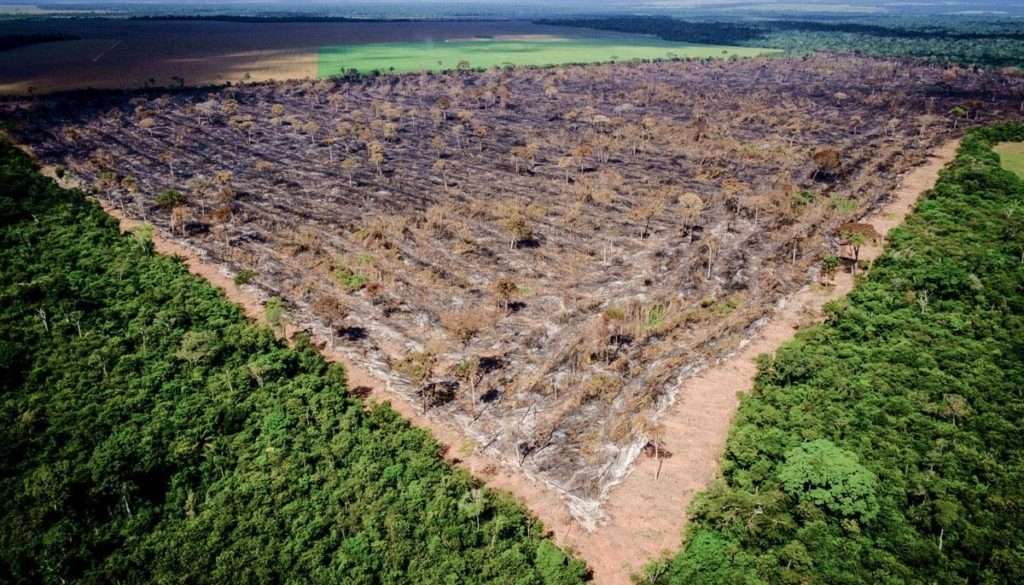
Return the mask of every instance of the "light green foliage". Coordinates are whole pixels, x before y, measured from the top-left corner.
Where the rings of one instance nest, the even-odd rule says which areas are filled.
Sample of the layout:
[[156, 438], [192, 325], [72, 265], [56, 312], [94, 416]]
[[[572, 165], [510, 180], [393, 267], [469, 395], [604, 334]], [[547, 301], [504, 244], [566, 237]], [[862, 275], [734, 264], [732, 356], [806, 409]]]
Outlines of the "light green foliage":
[[266, 302], [264, 309], [264, 316], [267, 324], [276, 329], [282, 327], [284, 323], [283, 321], [286, 313], [284, 302], [278, 297], [273, 297]]
[[801, 445], [787, 452], [784, 463], [779, 467], [778, 476], [785, 492], [800, 501], [810, 502], [835, 514], [860, 520], [870, 520], [878, 514], [877, 489], [877, 477], [859, 464], [855, 455], [838, 447], [827, 439], [819, 439]]
[[118, 232], [117, 223], [78, 193], [63, 191], [34, 171], [28, 158], [7, 144], [0, 146], [0, 409], [0, 581], [17, 585], [34, 583], [279, 584], [568, 585], [582, 583], [586, 568], [543, 539], [544, 529], [517, 506], [443, 463], [436, 442], [383, 406], [368, 409], [347, 394], [344, 371], [326, 363], [306, 344], [285, 348], [266, 328], [252, 325], [209, 284], [189, 274], [182, 261], [158, 256]]
[[497, 40], [485, 39], [466, 41], [367, 44], [325, 47], [319, 51], [318, 77], [340, 76], [352, 69], [364, 74], [375, 71], [397, 73], [450, 70], [456, 69], [460, 62], [466, 62], [472, 68], [483, 69], [498, 66], [544, 66], [557, 64], [680, 58], [721, 58], [735, 56], [753, 56], [774, 52], [760, 48], [676, 43], [637, 36], [633, 39], [614, 38], [569, 38], [549, 40]]
[[155, 229], [151, 224], [144, 223], [134, 226], [131, 230], [131, 232], [135, 241], [139, 246], [141, 248], [148, 250], [152, 248]]
[[996, 153], [1000, 155], [1001, 163], [1004, 168], [1011, 171], [1024, 179], [1024, 142], [1018, 142], [1016, 143], [1005, 143], [997, 145], [994, 149]]
[[369, 281], [368, 277], [361, 273], [353, 271], [345, 266], [337, 268], [334, 272], [335, 278], [341, 286], [350, 292], [355, 292], [365, 287]]
[[1024, 140], [1024, 125], [1013, 124], [968, 132], [958, 156], [902, 226], [890, 232], [888, 249], [844, 301], [828, 305], [826, 323], [804, 331], [774, 355], [761, 358], [754, 391], [743, 399], [723, 455], [722, 478], [693, 500], [687, 542], [675, 558], [648, 567], [653, 583], [678, 585], [698, 583], [924, 584], [941, 585], [1024, 583], [1024, 519], [1018, 502], [1024, 501], [1024, 394], [1020, 393], [1024, 372], [1024, 231], [1017, 211], [1024, 202], [1024, 181], [1000, 167], [993, 144]]

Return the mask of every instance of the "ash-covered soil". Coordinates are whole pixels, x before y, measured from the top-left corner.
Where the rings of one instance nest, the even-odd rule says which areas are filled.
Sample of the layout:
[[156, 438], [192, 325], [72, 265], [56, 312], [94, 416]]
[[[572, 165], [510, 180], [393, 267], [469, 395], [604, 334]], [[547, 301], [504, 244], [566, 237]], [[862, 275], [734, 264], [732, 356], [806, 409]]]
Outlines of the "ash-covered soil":
[[219, 262], [267, 294], [284, 299], [288, 320], [301, 324], [389, 382], [389, 387], [433, 416], [459, 425], [484, 450], [565, 492], [575, 513], [588, 524], [599, 516], [598, 501], [641, 453], [659, 455], [659, 417], [683, 379], [736, 348], [787, 294], [825, 278], [822, 259], [841, 252], [840, 229], [884, 202], [900, 177], [962, 127], [1019, 114], [1024, 98], [1024, 79], [1006, 74], [824, 55], [799, 59], [642, 63], [248, 85], [213, 91], [54, 97], [9, 105], [15, 134], [45, 161], [90, 184], [96, 196]]

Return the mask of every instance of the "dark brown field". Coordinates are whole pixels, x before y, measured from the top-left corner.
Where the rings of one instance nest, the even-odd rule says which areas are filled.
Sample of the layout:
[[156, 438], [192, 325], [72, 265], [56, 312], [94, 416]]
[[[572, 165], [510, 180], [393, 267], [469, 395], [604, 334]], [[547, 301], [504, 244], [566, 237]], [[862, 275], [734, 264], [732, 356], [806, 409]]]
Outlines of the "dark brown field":
[[804, 286], [830, 278], [821, 268], [824, 256], [854, 254], [841, 230], [884, 202], [902, 176], [963, 127], [1015, 114], [1024, 98], [1021, 78], [847, 57], [820, 56], [811, 58], [620, 65], [396, 77], [346, 82], [260, 84], [210, 92], [25, 102], [16, 113], [16, 134], [45, 161], [84, 181], [103, 200], [194, 248], [288, 305], [288, 319], [324, 338], [433, 417], [456, 423], [485, 451], [568, 494], [575, 514], [587, 524], [598, 517], [600, 500], [642, 452], [660, 457], [659, 418], [684, 379], [737, 348], [782, 300]]
[[316, 23], [242, 23], [207, 21], [150, 21], [78, 18], [31, 21], [0, 21], [0, 34], [60, 34], [77, 36], [82, 40], [43, 44], [0, 52], [0, 95], [50, 92], [90, 88], [108, 89], [206, 85], [228, 82], [316, 78], [319, 47], [346, 44], [464, 39], [479, 36], [549, 35], [562, 37], [629, 36], [513, 21]]

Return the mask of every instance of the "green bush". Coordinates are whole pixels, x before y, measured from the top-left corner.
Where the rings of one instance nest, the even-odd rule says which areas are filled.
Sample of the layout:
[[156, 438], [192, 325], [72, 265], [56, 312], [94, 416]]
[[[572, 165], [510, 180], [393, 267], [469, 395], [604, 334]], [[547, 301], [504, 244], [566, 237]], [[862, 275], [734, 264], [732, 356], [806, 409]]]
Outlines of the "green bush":
[[175, 190], [168, 189], [158, 194], [155, 199], [155, 203], [158, 207], [165, 208], [171, 208], [184, 203], [186, 201], [186, 197], [181, 193]]
[[238, 272], [233, 279], [236, 285], [242, 286], [247, 285], [253, 282], [258, 275], [255, 271], [248, 269], [243, 269]]

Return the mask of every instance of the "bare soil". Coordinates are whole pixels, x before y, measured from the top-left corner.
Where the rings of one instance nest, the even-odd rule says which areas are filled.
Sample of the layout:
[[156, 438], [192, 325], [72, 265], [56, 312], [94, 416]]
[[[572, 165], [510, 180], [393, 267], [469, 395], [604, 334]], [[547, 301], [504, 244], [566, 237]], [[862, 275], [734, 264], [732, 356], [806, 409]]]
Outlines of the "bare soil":
[[[400, 413], [435, 430], [453, 457], [497, 487], [521, 494], [562, 540], [579, 548], [599, 573], [618, 576], [678, 539], [683, 509], [685, 497], [712, 476], [738, 390], [747, 387], [752, 370], [741, 368], [719, 383], [693, 388], [723, 356], [763, 350], [792, 324], [766, 330], [773, 315], [794, 311], [810, 323], [813, 305], [824, 255], [851, 256], [838, 230], [884, 206], [906, 174], [965, 126], [1014, 115], [1024, 95], [1020, 78], [848, 57], [819, 56], [810, 58], [616, 65], [395, 77], [339, 82], [260, 84], [222, 90], [25, 101], [9, 108], [15, 134], [45, 162], [84, 182], [111, 211], [155, 225], [163, 240], [176, 242], [230, 292], [234, 276], [247, 271], [254, 283], [240, 288], [253, 315], [270, 295], [285, 299], [293, 325], [321, 340], [326, 355], [349, 364], [353, 386], [382, 387]], [[629, 482], [661, 466], [658, 490]], [[668, 498], [663, 509], [642, 498]], [[767, 346], [748, 339], [764, 331]]]
[[[721, 455], [741, 395], [751, 390], [757, 372], [756, 357], [773, 352], [803, 328], [821, 319], [823, 306], [848, 294], [856, 283], [852, 272], [842, 271], [826, 284], [811, 283], [782, 301], [754, 337], [742, 341], [740, 349], [692, 377], [678, 390], [678, 399], [658, 417], [663, 429], [663, 447], [670, 456], [663, 458], [639, 457], [625, 478], [605, 498], [606, 520], [595, 529], [587, 530], [567, 511], [562, 493], [541, 482], [529, 480], [508, 466], [499, 466], [494, 458], [467, 447], [465, 434], [454, 425], [423, 416], [408, 400], [394, 400], [385, 383], [340, 353], [323, 348], [326, 359], [345, 365], [349, 386], [370, 402], [385, 402], [413, 424], [429, 430], [441, 444], [450, 460], [494, 488], [509, 492], [546, 525], [560, 545], [569, 548], [586, 561], [592, 570], [595, 585], [626, 584], [647, 562], [677, 548], [689, 515], [684, 513], [694, 496], [718, 476]], [[886, 203], [863, 220], [883, 237], [906, 218], [920, 197], [935, 184], [940, 171], [954, 158], [960, 141], [953, 139], [932, 150], [926, 162], [906, 175]], [[238, 286], [224, 267], [205, 259], [202, 252], [171, 239], [158, 236], [153, 239], [157, 253], [183, 258], [190, 271], [217, 286], [253, 320], [263, 321], [265, 296], [257, 288]], [[121, 230], [127, 232], [144, 223], [124, 216], [117, 208], [104, 204], [104, 209], [120, 221]], [[867, 245], [860, 253], [865, 264], [875, 260], [884, 249], [880, 245]], [[287, 337], [301, 331], [293, 325], [286, 326]], [[66, 187], [78, 187], [77, 183], [64, 181]], [[45, 172], [54, 177], [52, 165]]]
[[305, 79], [317, 77], [318, 48], [333, 45], [391, 42], [439, 41], [472, 38], [557, 38], [587, 36], [629, 36], [513, 21], [477, 22], [401, 22], [243, 23], [204, 21], [155, 21], [97, 18], [15, 20], [0, 22], [0, 34], [64, 34], [78, 36], [81, 40], [31, 46], [0, 53], [0, 95], [37, 94], [88, 88], [101, 89], [141, 88], [147, 86], [210, 85], [228, 82]]
[[[98, 186], [97, 196], [126, 215], [150, 222], [236, 272], [251, 271], [263, 292], [289, 300], [295, 322], [328, 338], [328, 347], [374, 373], [432, 417], [454, 421], [482, 448], [565, 492], [577, 517], [590, 528], [600, 519], [599, 502], [647, 444], [659, 444], [657, 419], [686, 378], [742, 341], [779, 300], [813, 280], [819, 257], [839, 247], [834, 228], [867, 212], [886, 196], [904, 171], [923, 160], [926, 149], [964, 121], [939, 115], [964, 102], [964, 94], [983, 94], [994, 103], [974, 107], [974, 118], [993, 115], [1021, 90], [980, 74], [904, 69], [876, 61], [820, 57], [817, 61], [753, 60], [727, 64], [687, 63], [393, 78], [349, 83], [258, 85], [217, 92], [83, 102], [27, 104], [26, 136], [43, 158]], [[831, 92], [826, 87], [852, 77], [872, 81], [859, 93]], [[156, 196], [170, 187], [182, 195], [160, 208]], [[830, 169], [817, 158], [831, 151]]]

